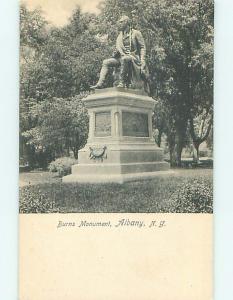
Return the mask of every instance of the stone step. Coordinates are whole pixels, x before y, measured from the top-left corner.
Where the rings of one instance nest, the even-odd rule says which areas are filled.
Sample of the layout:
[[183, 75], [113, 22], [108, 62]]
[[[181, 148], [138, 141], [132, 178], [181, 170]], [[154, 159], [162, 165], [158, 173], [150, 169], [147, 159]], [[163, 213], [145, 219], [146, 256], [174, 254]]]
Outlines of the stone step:
[[89, 183], [93, 184], [110, 183], [117, 183], [121, 184], [125, 182], [139, 181], [143, 180], [147, 180], [155, 178], [160, 177], [172, 176], [174, 173], [174, 171], [168, 170], [166, 171], [160, 171], [139, 173], [127, 174], [114, 174], [116, 175], [111, 174], [107, 175], [85, 174], [73, 174], [63, 177], [62, 180], [65, 183]]
[[126, 174], [142, 172], [144, 172], [165, 171], [169, 169], [169, 165], [168, 163], [163, 161], [158, 161], [160, 162], [154, 162], [134, 163], [110, 164], [98, 162], [94, 164], [78, 164], [73, 166], [72, 169], [72, 174], [88, 175], [96, 174], [94, 175], [99, 175], [103, 174], [107, 175]]

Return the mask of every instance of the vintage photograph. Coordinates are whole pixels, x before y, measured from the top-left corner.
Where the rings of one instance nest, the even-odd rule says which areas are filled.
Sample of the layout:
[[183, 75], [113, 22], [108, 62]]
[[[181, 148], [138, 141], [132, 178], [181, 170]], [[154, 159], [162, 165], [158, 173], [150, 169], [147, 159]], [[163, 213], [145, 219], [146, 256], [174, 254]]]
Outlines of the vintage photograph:
[[25, 0], [20, 3], [20, 63], [19, 144], [20, 148], [19, 167], [19, 210], [20, 214], [37, 213], [213, 213], [213, 100], [214, 40], [214, 2], [210, 0], [88, 0], [61, 0], [57, 1]]

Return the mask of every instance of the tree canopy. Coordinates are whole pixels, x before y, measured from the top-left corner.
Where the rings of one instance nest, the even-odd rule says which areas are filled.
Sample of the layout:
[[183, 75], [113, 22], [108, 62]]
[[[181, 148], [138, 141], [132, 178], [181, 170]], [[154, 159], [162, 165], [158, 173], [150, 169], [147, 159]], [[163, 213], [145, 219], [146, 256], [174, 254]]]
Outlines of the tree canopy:
[[[142, 32], [146, 42], [147, 52], [147, 62], [150, 73], [152, 95], [157, 101], [153, 118], [154, 127], [158, 129], [160, 138], [163, 132], [167, 137], [172, 165], [180, 165], [182, 149], [191, 139], [197, 150], [201, 142], [207, 139], [212, 128], [213, 114], [213, 37], [214, 7], [212, 0], [199, 1], [187, 0], [104, 0], [100, 5], [100, 14], [96, 15], [82, 12], [80, 8], [76, 7], [67, 25], [57, 28], [47, 23], [40, 10], [29, 11], [25, 5], [21, 6], [20, 12], [21, 26], [21, 52], [20, 87], [21, 91], [20, 112], [21, 132], [25, 142], [34, 146], [38, 141], [48, 148], [49, 137], [45, 134], [50, 125], [43, 118], [47, 117], [43, 110], [49, 107], [54, 113], [53, 127], [54, 137], [64, 136], [54, 124], [61, 122], [64, 115], [69, 112], [68, 106], [74, 103], [78, 106], [77, 111], [83, 115], [65, 128], [75, 140], [75, 128], [82, 128], [87, 135], [87, 127], [81, 122], [87, 122], [87, 118], [80, 106], [82, 96], [78, 97], [80, 103], [70, 100], [88, 91], [90, 86], [97, 81], [99, 71], [103, 59], [111, 56], [115, 43], [117, 32], [115, 24], [120, 15], [126, 14], [131, 17], [133, 26]], [[38, 119], [33, 116], [35, 106], [38, 110]], [[62, 141], [59, 147], [67, 147], [67, 142]]]

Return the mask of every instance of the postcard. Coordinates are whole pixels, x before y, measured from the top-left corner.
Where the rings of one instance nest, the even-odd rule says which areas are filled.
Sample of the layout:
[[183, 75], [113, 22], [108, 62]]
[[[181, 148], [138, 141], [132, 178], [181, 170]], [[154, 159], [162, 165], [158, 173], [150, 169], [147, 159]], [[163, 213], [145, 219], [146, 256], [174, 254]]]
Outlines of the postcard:
[[133, 1], [109, 0], [25, 0], [20, 5], [20, 86], [19, 119], [20, 124], [19, 161], [19, 300], [103, 300], [107, 299], [138, 300], [202, 300], [213, 299], [213, 139], [214, 1], [148, 0]]

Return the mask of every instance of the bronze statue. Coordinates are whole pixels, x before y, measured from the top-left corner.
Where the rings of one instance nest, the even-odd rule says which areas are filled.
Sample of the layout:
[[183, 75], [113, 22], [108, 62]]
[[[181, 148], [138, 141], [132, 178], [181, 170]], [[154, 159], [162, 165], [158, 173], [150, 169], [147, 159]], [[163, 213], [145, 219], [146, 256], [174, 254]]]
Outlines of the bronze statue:
[[148, 70], [146, 66], [145, 58], [146, 54], [146, 49], [144, 40], [142, 35], [140, 31], [131, 28], [131, 22], [128, 16], [122, 16], [118, 22], [118, 28], [120, 32], [117, 38], [116, 43], [116, 50], [112, 57], [104, 60], [102, 66], [99, 79], [96, 85], [92, 86], [91, 89], [100, 89], [104, 87], [105, 80], [108, 73], [112, 67], [114, 67], [119, 70], [119, 81], [116, 87], [128, 87], [138, 89], [144, 88], [148, 92], [149, 85], [148, 84]]

